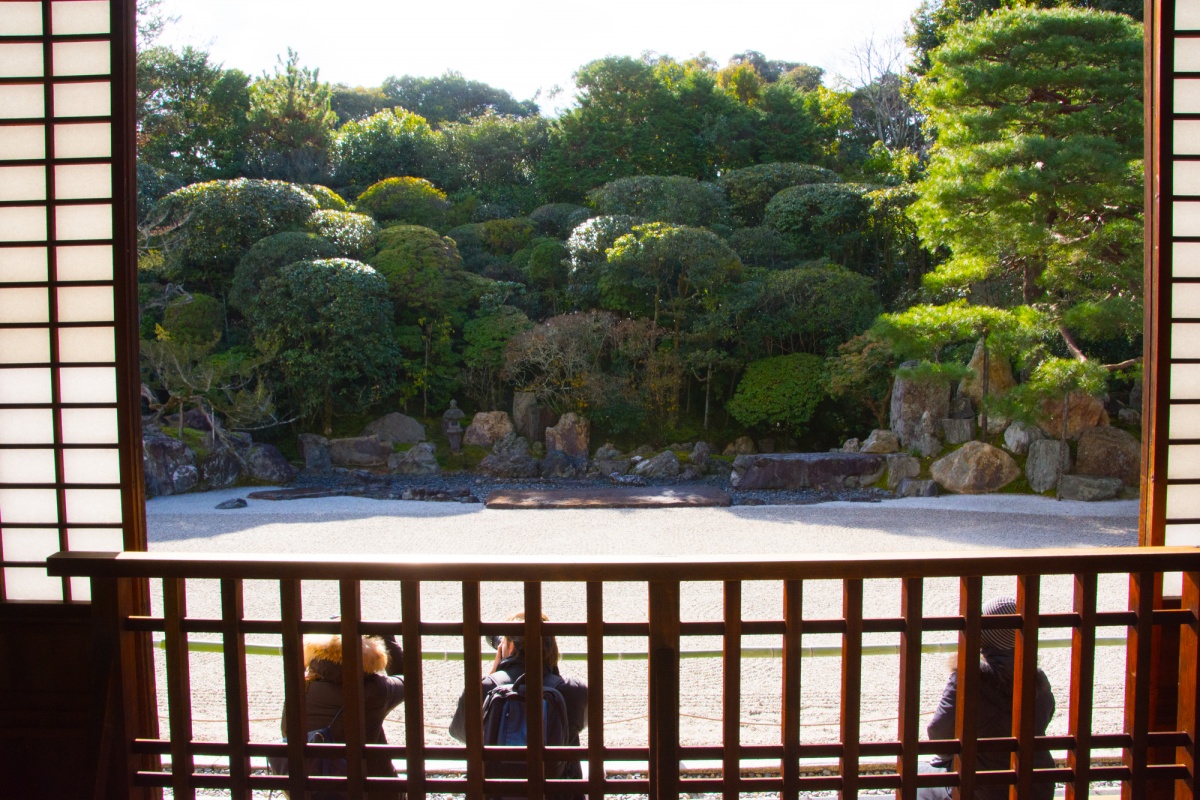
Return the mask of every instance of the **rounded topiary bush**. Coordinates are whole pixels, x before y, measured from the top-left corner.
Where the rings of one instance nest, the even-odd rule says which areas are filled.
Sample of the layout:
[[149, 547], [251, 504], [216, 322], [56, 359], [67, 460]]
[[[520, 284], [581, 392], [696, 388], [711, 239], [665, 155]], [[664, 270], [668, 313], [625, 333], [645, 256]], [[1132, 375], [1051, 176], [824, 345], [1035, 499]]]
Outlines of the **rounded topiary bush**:
[[864, 237], [868, 227], [871, 206], [867, 187], [851, 184], [811, 184], [784, 189], [771, 200], [766, 209], [766, 224], [791, 239], [801, 258], [828, 258], [842, 263], [848, 250]]
[[356, 205], [358, 209], [369, 213], [380, 222], [399, 222], [434, 227], [441, 225], [450, 206], [445, 193], [423, 178], [407, 177], [392, 177], [380, 181], [372, 185], [357, 198]]
[[310, 231], [331, 241], [338, 249], [340, 255], [361, 260], [367, 258], [376, 251], [380, 232], [379, 224], [368, 215], [344, 211], [322, 210], [313, 214], [307, 226]]
[[466, 284], [461, 278], [461, 259], [453, 240], [442, 236], [432, 229], [419, 226], [394, 226], [385, 230], [381, 238], [382, 249], [371, 258], [370, 263], [386, 279], [397, 308], [430, 308], [441, 305], [447, 297], [466, 291]]
[[526, 270], [530, 280], [537, 286], [549, 289], [557, 289], [566, 286], [568, 274], [568, 249], [561, 243], [554, 240], [543, 240], [530, 249]]
[[304, 190], [314, 197], [318, 202], [320, 210], [349, 211], [349, 205], [339, 194], [324, 186], [316, 184], [307, 184], [303, 186]]
[[603, 215], [628, 215], [645, 222], [665, 222], [694, 227], [706, 227], [724, 221], [728, 215], [728, 205], [723, 193], [716, 184], [680, 176], [650, 176], [625, 177], [610, 182], [588, 193], [591, 204]]
[[840, 180], [836, 173], [824, 168], [793, 162], [773, 162], [724, 172], [718, 180], [718, 184], [727, 196], [735, 218], [744, 226], [756, 226], [762, 223], [767, 205], [776, 194], [789, 187], [812, 184], [835, 183]]
[[783, 428], [798, 436], [810, 421], [819, 403], [828, 393], [828, 377], [824, 359], [814, 355], [798, 353], [759, 360], [748, 365], [732, 400], [726, 405], [730, 413], [740, 424], [753, 428]]
[[485, 248], [494, 255], [511, 255], [529, 244], [534, 236], [534, 225], [530, 220], [522, 218], [492, 220], [482, 223], [481, 233]]
[[552, 203], [540, 207], [529, 213], [529, 219], [535, 225], [536, 231], [539, 235], [548, 236], [561, 240], [565, 240], [577, 226], [587, 220], [591, 215], [591, 211], [585, 207], [567, 203]]
[[224, 326], [224, 310], [221, 301], [207, 294], [194, 293], [184, 299], [176, 301], [167, 306], [164, 312], [162, 326], [171, 340], [189, 344], [212, 344], [221, 337]]
[[259, 299], [259, 289], [262, 281], [292, 263], [305, 260], [334, 258], [339, 255], [337, 246], [328, 240], [315, 234], [296, 231], [289, 231], [264, 238], [252, 246], [238, 264], [234, 274], [230, 296], [230, 303], [245, 315], [249, 315]]
[[786, 268], [796, 262], [797, 249], [792, 241], [774, 229], [766, 226], [738, 229], [729, 236], [728, 243], [746, 265], [774, 269]]

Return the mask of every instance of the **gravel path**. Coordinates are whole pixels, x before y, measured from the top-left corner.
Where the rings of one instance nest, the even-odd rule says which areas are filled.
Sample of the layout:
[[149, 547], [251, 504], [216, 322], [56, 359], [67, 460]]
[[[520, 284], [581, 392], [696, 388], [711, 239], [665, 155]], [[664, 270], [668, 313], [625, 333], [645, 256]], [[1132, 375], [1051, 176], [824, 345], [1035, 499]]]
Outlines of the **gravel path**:
[[[245, 495], [245, 489], [151, 500], [147, 506], [151, 551], [474, 555], [498, 551], [549, 556], [718, 554], [877, 553], [968, 549], [1120, 546], [1136, 544], [1137, 501], [1090, 504], [1014, 495], [893, 500], [876, 503], [835, 502], [803, 506], [739, 506], [723, 509], [496, 511], [476, 505], [375, 500], [341, 497], [275, 503], [251, 500], [247, 508], [218, 512], [216, 503]], [[645, 660], [606, 662], [605, 738], [610, 745], [645, 744]], [[682, 732], [685, 744], [720, 744], [720, 661], [714, 657], [683, 660]], [[742, 736], [746, 744], [778, 743], [781, 669], [778, 659], [756, 657], [743, 663]], [[805, 743], [838, 739], [840, 658], [814, 657], [803, 662], [802, 723]], [[883, 740], [896, 736], [898, 656], [884, 655], [865, 658], [862, 709], [864, 740]], [[224, 738], [220, 655], [194, 653], [191, 668], [197, 738]], [[252, 655], [248, 660], [252, 725], [255, 739], [277, 739], [281, 668], [277, 657]], [[462, 685], [461, 661], [425, 661], [427, 743], [451, 744], [444, 729]], [[1124, 668], [1124, 649], [1108, 647], [1098, 659], [1094, 732], [1118, 731]], [[647, 603], [644, 584], [605, 587], [606, 620], [645, 620]], [[720, 585], [696, 582], [683, 586], [684, 619], [719, 619], [722, 606]], [[461, 599], [456, 585], [424, 583], [422, 616], [430, 620], [461, 619]], [[555, 620], [584, 619], [584, 591], [581, 585], [546, 584], [543, 603]], [[742, 610], [746, 619], [780, 618], [782, 593], [777, 582], [746, 584]], [[840, 583], [806, 583], [803, 610], [807, 618], [839, 617], [841, 612]], [[400, 593], [397, 585], [365, 585], [362, 604], [367, 619], [397, 618]], [[866, 616], [899, 616], [899, 581], [875, 581], [866, 585]], [[520, 586], [487, 583], [483, 589], [484, 618], [499, 619], [521, 606]], [[922, 660], [922, 706], [932, 711], [947, 676], [947, 655], [930, 653]], [[925, 587], [926, 614], [954, 614], [957, 608], [957, 581], [931, 579]], [[304, 588], [304, 615], [316, 618], [337, 613], [336, 586], [314, 581]], [[272, 582], [247, 584], [247, 616], [278, 616], [278, 590]], [[1063, 705], [1068, 691], [1069, 650], [1046, 648], [1041, 661]], [[196, 616], [217, 616], [218, 600], [216, 582], [196, 581], [189, 586], [189, 612]], [[1042, 611], [1053, 612], [1071, 608], [1070, 579], [1053, 577], [1042, 582]], [[1127, 608], [1126, 581], [1102, 580], [1101, 609]], [[645, 653], [645, 640], [610, 638], [606, 650]], [[985, 594], [1015, 593], [1014, 579], [986, 580]], [[685, 640], [684, 649], [720, 651], [719, 637]], [[461, 641], [430, 637], [424, 644], [428, 650], [461, 650]], [[746, 637], [745, 647], [779, 647], [778, 637]], [[837, 645], [838, 637], [809, 636], [804, 646]], [[586, 679], [586, 663], [569, 660], [563, 670]], [[866, 644], [898, 644], [898, 635], [874, 635]], [[1066, 713], [1057, 714], [1050, 735], [1066, 733]], [[563, 651], [583, 651], [584, 641], [562, 640]], [[389, 723], [389, 740], [403, 742], [401, 725]], [[925, 643], [951, 641], [951, 636], [930, 634]], [[1046, 631], [1043, 638], [1066, 639], [1066, 631]], [[1100, 636], [1119, 636], [1124, 632], [1104, 630]]]

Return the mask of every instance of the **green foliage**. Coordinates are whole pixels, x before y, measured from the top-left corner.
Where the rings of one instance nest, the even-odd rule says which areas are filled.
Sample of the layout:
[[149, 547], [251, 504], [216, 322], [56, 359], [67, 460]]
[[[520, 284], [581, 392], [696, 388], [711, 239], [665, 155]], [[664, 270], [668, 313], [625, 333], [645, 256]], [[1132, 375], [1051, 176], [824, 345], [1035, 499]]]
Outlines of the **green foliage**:
[[644, 175], [614, 180], [591, 192], [588, 199], [600, 214], [610, 216], [625, 215], [647, 222], [664, 222], [695, 227], [703, 227], [725, 221], [728, 211], [724, 196], [715, 184], [678, 176]]
[[802, 434], [821, 400], [828, 394], [828, 376], [825, 362], [822, 358], [809, 354], [794, 354], [758, 360], [748, 365], [733, 397], [726, 405], [730, 413], [739, 423], [749, 427], [780, 429], [798, 437]]
[[259, 291], [262, 281], [288, 265], [298, 261], [328, 259], [339, 256], [338, 248], [330, 241], [314, 234], [297, 231], [290, 231], [269, 236], [255, 243], [246, 253], [236, 267], [229, 298], [232, 305], [249, 318], [261, 298]]
[[830, 380], [830, 392], [833, 397], [866, 407], [870, 410], [878, 427], [883, 429], [888, 427], [890, 415], [890, 403], [897, 361], [891, 347], [877, 337], [867, 333], [853, 338], [838, 347], [838, 356], [829, 360]]
[[518, 117], [536, 116], [539, 108], [533, 100], [518, 101], [508, 92], [477, 81], [466, 80], [460, 73], [448, 71], [441, 76], [431, 77], [403, 76], [399, 78], [389, 77], [384, 82], [382, 90], [390, 104], [413, 110], [428, 120], [432, 126], [447, 122], [464, 122], [490, 113]]
[[1065, 402], [1071, 395], [1078, 394], [1100, 396], [1106, 392], [1109, 376], [1108, 370], [1102, 365], [1089, 361], [1049, 357], [1039, 363], [1033, 370], [1028, 380], [1010, 390], [997, 406], [999, 411], [1013, 418], [1033, 423], [1044, 416], [1047, 405]]
[[206, 344], [211, 345], [221, 338], [225, 320], [224, 309], [220, 300], [208, 295], [195, 293], [168, 305], [164, 311], [163, 327], [172, 340], [190, 344]]
[[776, 194], [766, 206], [765, 218], [768, 225], [788, 237], [794, 243], [801, 258], [826, 258], [841, 264], [854, 261], [853, 254], [860, 244], [868, 224], [870, 204], [864, 187], [850, 184], [812, 184], [791, 187]]
[[559, 290], [565, 288], [568, 275], [567, 259], [569, 258], [569, 250], [559, 241], [547, 240], [537, 244], [530, 251], [527, 269], [530, 280], [537, 286], [544, 289]]
[[166, 272], [173, 280], [218, 296], [226, 294], [232, 281], [234, 268], [252, 244], [272, 234], [301, 228], [317, 208], [317, 200], [298, 186], [278, 181], [236, 179], [195, 184], [176, 191], [164, 199], [156, 213], [170, 221], [168, 228], [175, 227], [173, 246], [167, 252]]
[[319, 80], [319, 70], [299, 66], [299, 54], [289, 49], [286, 61], [281, 57], [273, 75], [263, 75], [250, 86], [247, 139], [245, 146], [245, 168], [258, 176], [311, 183], [320, 181], [328, 170], [328, 151], [337, 118], [330, 106], [331, 96], [329, 86]]
[[729, 244], [746, 266], [774, 269], [782, 269], [794, 264], [797, 256], [797, 249], [791, 240], [772, 228], [764, 226], [737, 229], [729, 238]]
[[356, 259], [368, 258], [375, 252], [381, 229], [374, 219], [367, 215], [344, 211], [321, 210], [314, 213], [308, 223], [308, 229], [331, 242], [337, 247], [339, 255]]
[[533, 236], [534, 226], [530, 220], [523, 218], [492, 220], [483, 223], [480, 229], [483, 243], [487, 250], [495, 255], [510, 255], [529, 244]]
[[448, 208], [445, 193], [423, 178], [409, 177], [390, 177], [373, 184], [357, 198], [356, 207], [370, 213], [381, 223], [396, 221], [429, 227], [436, 227], [440, 225]]
[[317, 184], [308, 184], [301, 187], [316, 199], [320, 210], [343, 211], [349, 211], [349, 205], [339, 194], [324, 186]]
[[741, 344], [752, 352], [768, 354], [802, 352], [824, 355], [832, 353], [839, 345], [869, 328], [880, 310], [871, 280], [839, 266], [821, 264], [784, 270], [760, 272], [753, 281], [757, 287], [755, 300], [739, 327]]
[[534, 223], [537, 234], [563, 240], [571, 236], [573, 231], [592, 216], [590, 210], [582, 206], [568, 203], [553, 203], [538, 207], [529, 214], [529, 220]]
[[602, 216], [589, 219], [577, 226], [572, 232], [567, 242], [569, 265], [569, 291], [576, 308], [596, 308], [600, 303], [599, 279], [607, 264], [607, 252], [618, 239], [632, 231], [636, 220], [628, 216]]
[[480, 408], [498, 408], [503, 397], [503, 385], [499, 377], [504, 365], [504, 353], [508, 343], [515, 336], [531, 328], [532, 324], [523, 312], [513, 307], [502, 305], [466, 322], [463, 328], [463, 360], [464, 366], [463, 387], [470, 399]]
[[550, 122], [538, 116], [520, 117], [488, 113], [465, 122], [446, 123], [438, 133], [438, 137], [445, 185], [450, 191], [468, 191], [485, 205], [503, 208], [502, 216], [514, 216], [538, 206], [535, 171], [548, 142]]
[[397, 321], [402, 324], [413, 324], [419, 318], [427, 316], [440, 317], [462, 310], [470, 298], [470, 289], [461, 272], [461, 260], [453, 240], [439, 235], [435, 230], [419, 226], [400, 225], [386, 228], [380, 236], [381, 250], [371, 258], [370, 264], [386, 279], [397, 315]]
[[404, 175], [425, 178], [436, 178], [437, 140], [430, 126], [423, 117], [400, 108], [390, 108], [373, 114], [364, 119], [347, 122], [338, 130], [332, 146], [337, 184], [358, 191], [390, 176]]
[[734, 216], [742, 225], [753, 226], [762, 224], [767, 205], [773, 197], [783, 190], [795, 186], [819, 183], [835, 183], [839, 181], [838, 175], [829, 170], [807, 164], [773, 162], [723, 172], [717, 182], [728, 198]]
[[336, 84], [331, 89], [331, 107], [337, 116], [339, 128], [349, 122], [362, 120], [375, 114], [391, 105], [381, 88], [351, 87], [345, 84]]

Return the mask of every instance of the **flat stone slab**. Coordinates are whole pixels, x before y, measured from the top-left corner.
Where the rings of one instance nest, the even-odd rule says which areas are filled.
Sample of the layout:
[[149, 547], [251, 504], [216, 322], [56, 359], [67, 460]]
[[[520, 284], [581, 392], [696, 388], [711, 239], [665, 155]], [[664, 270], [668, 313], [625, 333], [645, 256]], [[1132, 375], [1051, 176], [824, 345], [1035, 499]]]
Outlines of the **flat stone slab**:
[[730, 482], [739, 490], [760, 490], [775, 489], [792, 490], [815, 489], [834, 491], [859, 488], [874, 483], [883, 477], [886, 467], [885, 455], [834, 452], [830, 453], [796, 453], [745, 455], [736, 457]]
[[497, 491], [490, 494], [484, 501], [486, 508], [507, 510], [526, 509], [574, 509], [724, 507], [732, 506], [732, 499], [728, 493], [713, 487], [615, 487], [609, 488], [527, 490]]
[[332, 497], [337, 496], [341, 493], [328, 489], [312, 487], [308, 488], [277, 489], [252, 492], [246, 495], [250, 499], [276, 501]]

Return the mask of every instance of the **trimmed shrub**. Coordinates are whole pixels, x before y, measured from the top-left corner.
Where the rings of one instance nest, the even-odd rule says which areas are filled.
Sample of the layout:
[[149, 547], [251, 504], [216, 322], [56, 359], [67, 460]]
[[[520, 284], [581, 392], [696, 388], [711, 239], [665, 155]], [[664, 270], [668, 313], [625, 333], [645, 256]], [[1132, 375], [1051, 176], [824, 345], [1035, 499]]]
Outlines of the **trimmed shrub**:
[[337, 131], [333, 143], [332, 152], [338, 185], [361, 189], [389, 176], [404, 175], [427, 177], [434, 175], [437, 153], [437, 138], [424, 118], [400, 108], [391, 108], [376, 113], [365, 119], [348, 122]]
[[530, 280], [536, 286], [546, 289], [560, 289], [566, 286], [568, 273], [567, 260], [569, 253], [563, 244], [554, 240], [544, 240], [530, 249], [526, 270]]
[[533, 237], [534, 231], [534, 224], [526, 218], [497, 219], [482, 223], [481, 233], [485, 248], [494, 255], [511, 255], [529, 244]]
[[795, 263], [797, 252], [795, 245], [786, 237], [772, 228], [764, 226], [735, 230], [729, 238], [728, 243], [746, 265], [771, 269], [784, 269]]
[[304, 190], [314, 197], [318, 202], [320, 210], [345, 211], [349, 211], [349, 204], [338, 194], [332, 190], [324, 186], [316, 184], [307, 184], [303, 186]]
[[603, 215], [628, 215], [644, 222], [665, 222], [693, 227], [705, 227], [724, 221], [728, 215], [728, 205], [722, 192], [716, 184], [680, 176], [662, 176], [651, 175], [625, 178], [612, 181], [589, 193], [589, 201]]
[[321, 210], [313, 214], [308, 223], [308, 229], [332, 242], [338, 249], [340, 255], [357, 259], [367, 258], [376, 251], [380, 230], [378, 223], [371, 217], [363, 214], [344, 211]]
[[403, 308], [425, 313], [441, 313], [455, 310], [467, 302], [471, 289], [463, 278], [461, 260], [454, 241], [431, 229], [419, 226], [394, 226], [385, 230], [380, 238], [383, 248], [371, 258], [371, 264], [387, 281], [399, 317]]
[[219, 299], [200, 293], [193, 293], [189, 298], [171, 303], [164, 311], [163, 326], [172, 340], [187, 344], [211, 344], [220, 339], [224, 328], [224, 309]]
[[773, 162], [729, 171], [721, 175], [717, 182], [728, 198], [734, 216], [743, 226], [761, 226], [767, 205], [775, 195], [787, 188], [808, 184], [835, 183], [840, 180], [836, 173], [824, 168], [793, 162]]
[[791, 187], [780, 192], [767, 204], [766, 221], [769, 226], [788, 237], [796, 245], [800, 258], [827, 258], [842, 264], [851, 261], [849, 255], [863, 240], [869, 227], [871, 204], [866, 187], [852, 184], [813, 184]]
[[392, 177], [379, 181], [371, 186], [357, 198], [356, 207], [371, 213], [380, 223], [396, 221], [429, 227], [435, 227], [441, 224], [449, 207], [445, 193], [423, 178], [407, 177]]
[[279, 271], [284, 267], [297, 261], [335, 258], [338, 254], [338, 248], [330, 241], [315, 234], [296, 231], [289, 231], [264, 238], [254, 244], [240, 261], [235, 271], [230, 294], [230, 303], [248, 317], [259, 300], [259, 289], [263, 280]]
[[601, 274], [607, 263], [607, 252], [619, 238], [631, 232], [636, 222], [632, 217], [622, 215], [594, 217], [578, 225], [571, 234], [567, 242], [569, 265], [569, 291], [575, 304], [582, 308], [593, 308], [599, 305], [600, 300], [598, 282]]
[[793, 354], [759, 360], [748, 365], [732, 400], [726, 405], [730, 413], [740, 424], [750, 427], [783, 429], [798, 436], [803, 432], [821, 400], [828, 395], [826, 361], [812, 354]]
[[529, 218], [534, 224], [538, 234], [564, 240], [568, 238], [576, 227], [586, 221], [591, 215], [590, 210], [584, 207], [568, 203], [553, 203], [539, 207], [530, 213]]

